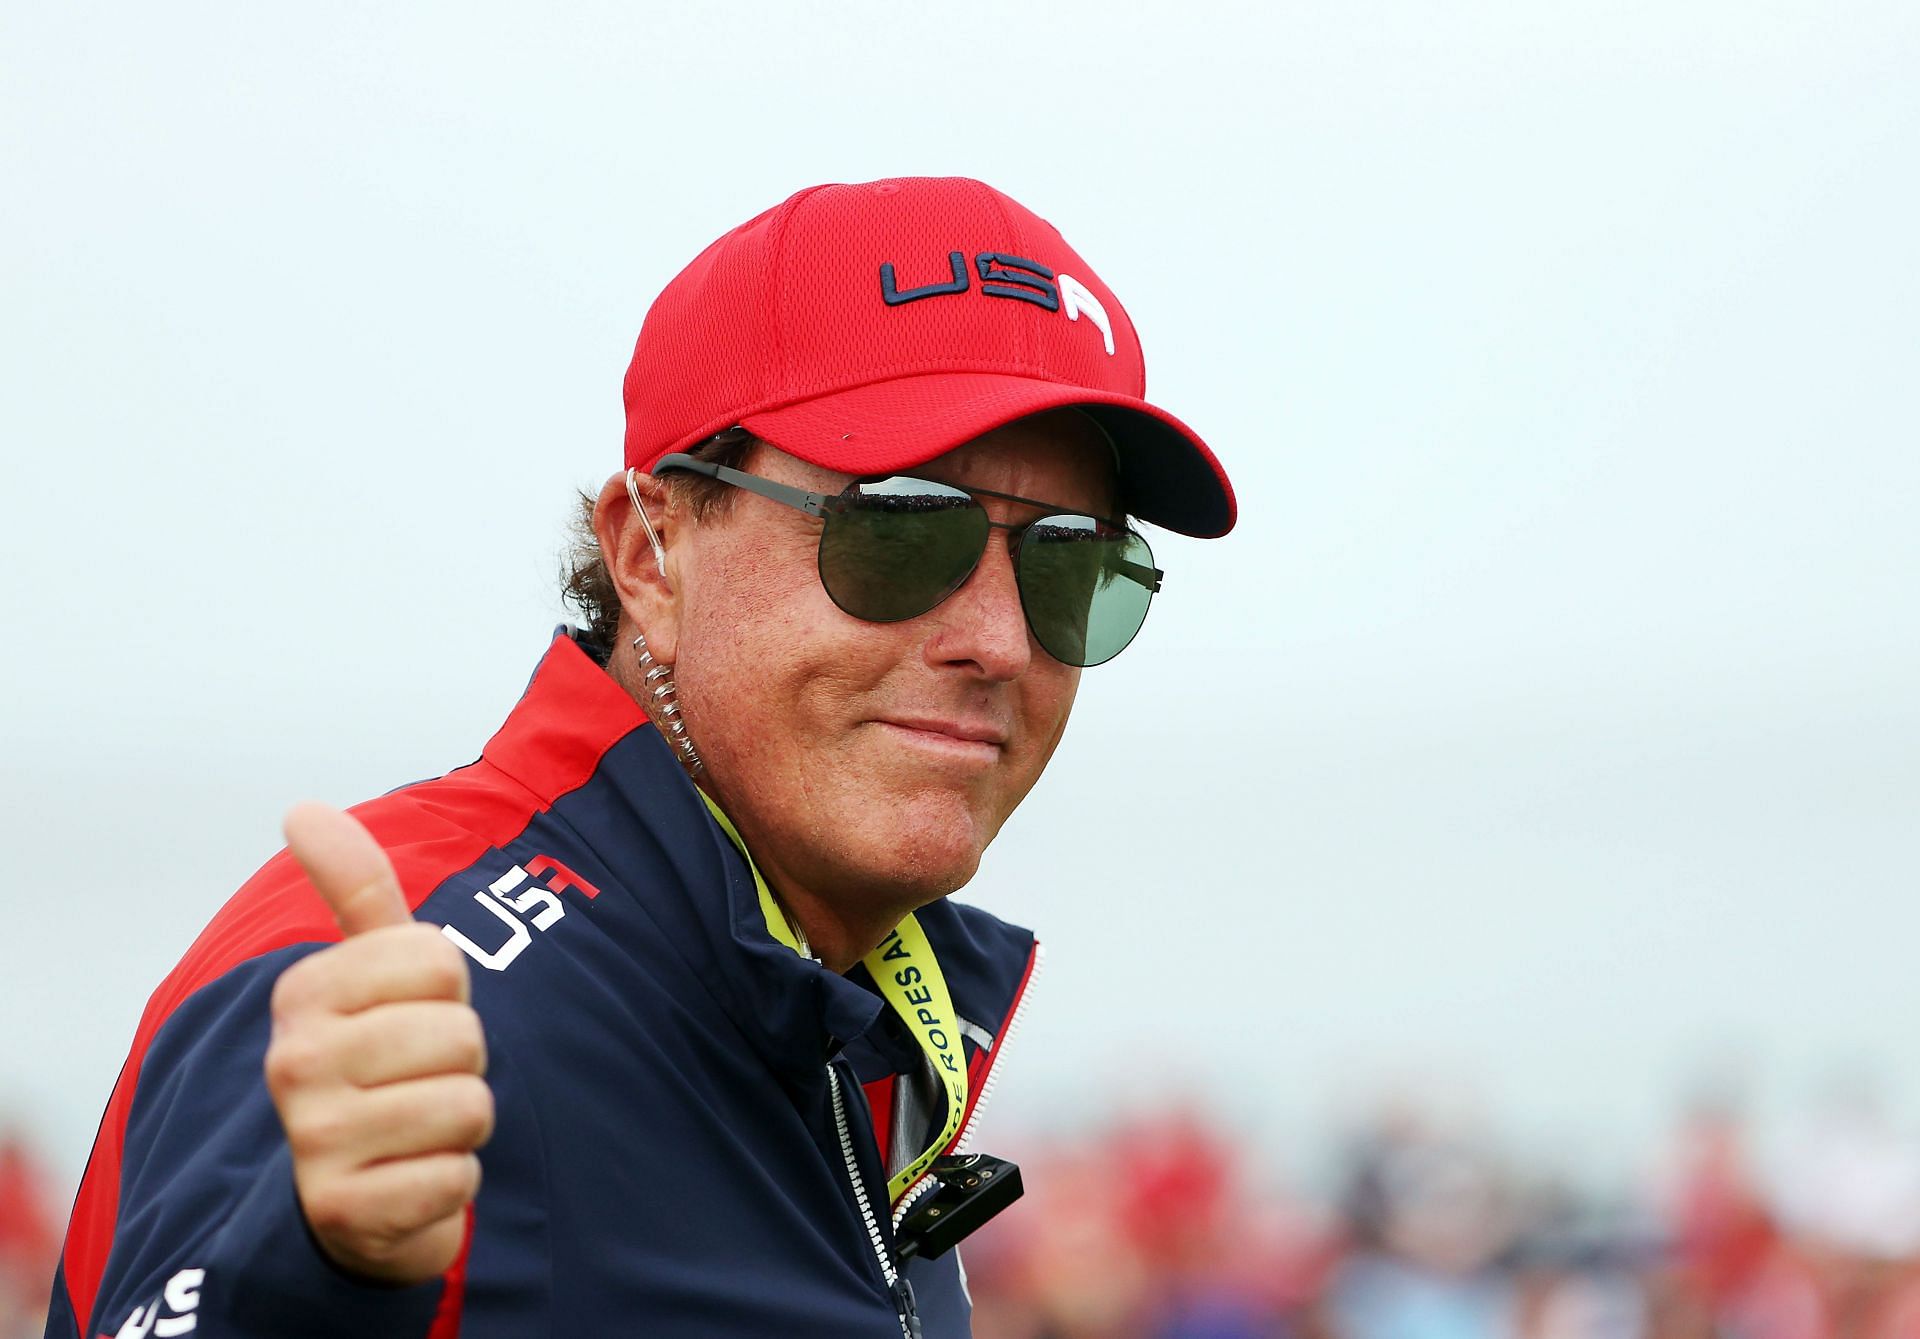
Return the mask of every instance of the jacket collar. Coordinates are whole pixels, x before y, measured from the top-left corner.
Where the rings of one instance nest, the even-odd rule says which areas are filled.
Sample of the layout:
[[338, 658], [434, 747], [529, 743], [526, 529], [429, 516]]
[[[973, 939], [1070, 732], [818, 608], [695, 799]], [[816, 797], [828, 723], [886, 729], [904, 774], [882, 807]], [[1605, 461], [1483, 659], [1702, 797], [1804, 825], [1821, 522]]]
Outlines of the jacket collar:
[[776, 1070], [815, 1077], [827, 1057], [871, 1028], [885, 1006], [877, 994], [797, 953], [772, 934], [750, 864], [709, 812], [704, 800], [637, 702], [562, 627], [556, 634], [515, 710], [483, 750], [482, 759], [537, 795], [542, 808], [566, 819], [638, 914], [599, 918], [641, 964], [666, 940]]

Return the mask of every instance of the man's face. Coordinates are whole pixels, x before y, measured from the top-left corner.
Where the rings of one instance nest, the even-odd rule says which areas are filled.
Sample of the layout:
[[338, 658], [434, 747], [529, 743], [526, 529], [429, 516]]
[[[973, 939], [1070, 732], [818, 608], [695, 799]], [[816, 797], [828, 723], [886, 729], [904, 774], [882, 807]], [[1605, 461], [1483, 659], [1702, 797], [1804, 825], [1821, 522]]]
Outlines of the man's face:
[[[927, 614], [896, 624], [863, 623], [840, 610], [823, 589], [816, 566], [821, 520], [764, 498], [736, 491], [729, 509], [680, 530], [674, 542], [676, 676], [684, 718], [707, 766], [703, 783], [732, 818], [771, 877], [828, 898], [880, 906], [909, 897], [924, 903], [964, 885], [1008, 815], [1033, 786], [1064, 731], [1080, 674], [1043, 651], [1026, 627], [1004, 530], [993, 530], [985, 554], [965, 585]], [[1045, 501], [1057, 509], [1111, 515], [1115, 494], [1110, 448], [1082, 415], [1064, 410], [1016, 422], [908, 473]], [[761, 451], [748, 464], [753, 472], [831, 496], [851, 479], [777, 452]], [[983, 500], [994, 521], [1024, 523], [1040, 513], [1018, 503]]]

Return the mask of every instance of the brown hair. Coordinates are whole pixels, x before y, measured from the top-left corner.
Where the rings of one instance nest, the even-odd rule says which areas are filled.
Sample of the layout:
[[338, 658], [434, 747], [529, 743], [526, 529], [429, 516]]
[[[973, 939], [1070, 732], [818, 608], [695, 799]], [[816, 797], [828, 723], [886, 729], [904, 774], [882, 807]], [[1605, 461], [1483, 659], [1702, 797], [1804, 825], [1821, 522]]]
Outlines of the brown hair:
[[[595, 496], [582, 491], [569, 533], [568, 547], [562, 559], [562, 600], [581, 614], [589, 647], [604, 659], [613, 647], [622, 610], [616, 586], [608, 569], [593, 524]], [[735, 488], [706, 476], [675, 470], [661, 476], [675, 502], [697, 521], [725, 513], [731, 507]], [[690, 450], [706, 461], [744, 469], [759, 441], [742, 429], [732, 428]]]

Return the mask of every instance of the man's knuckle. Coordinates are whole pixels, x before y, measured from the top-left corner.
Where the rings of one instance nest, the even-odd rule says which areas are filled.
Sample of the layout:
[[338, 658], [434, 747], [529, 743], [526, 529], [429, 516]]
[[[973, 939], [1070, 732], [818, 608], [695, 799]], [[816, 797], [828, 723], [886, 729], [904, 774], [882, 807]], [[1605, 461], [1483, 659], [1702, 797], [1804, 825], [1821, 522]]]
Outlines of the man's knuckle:
[[495, 1118], [495, 1110], [492, 1092], [483, 1080], [476, 1077], [467, 1077], [455, 1086], [451, 1100], [459, 1142], [466, 1147], [476, 1147], [484, 1143], [491, 1135]]
[[477, 1075], [484, 1073], [487, 1065], [487, 1046], [484, 1027], [477, 1012], [469, 1008], [463, 1008], [454, 1027], [455, 1060], [458, 1067], [469, 1070]]
[[387, 1185], [378, 1196], [368, 1196], [359, 1221], [366, 1249], [371, 1257], [380, 1258], [393, 1248], [400, 1239], [431, 1220], [424, 1211], [418, 1191], [410, 1187]]
[[309, 1029], [289, 1029], [274, 1037], [267, 1050], [265, 1060], [265, 1072], [270, 1091], [285, 1092], [308, 1086], [321, 1077], [327, 1067], [324, 1049]]
[[423, 1162], [417, 1189], [416, 1220], [423, 1223], [431, 1221], [472, 1200], [478, 1189], [478, 1159], [473, 1153], [439, 1157]]
[[309, 1159], [322, 1157], [338, 1152], [350, 1143], [356, 1124], [347, 1103], [335, 1100], [309, 1104], [285, 1122], [288, 1145], [296, 1157]]
[[466, 961], [459, 948], [435, 927], [422, 925], [417, 947], [409, 946], [417, 956], [419, 968], [430, 991], [436, 996], [457, 997], [464, 991], [468, 980]]
[[314, 958], [305, 958], [291, 965], [281, 972], [275, 981], [270, 996], [270, 1011], [274, 1019], [283, 1020], [296, 1015], [309, 1005], [314, 993]]
[[333, 1178], [302, 1190], [302, 1203], [308, 1223], [316, 1233], [333, 1238], [351, 1235], [359, 1231], [363, 1199], [345, 1179]]
[[289, 1119], [284, 1122], [285, 1135], [288, 1146], [296, 1164], [312, 1161], [323, 1156], [328, 1151], [315, 1135], [312, 1127], [307, 1121], [299, 1119]]

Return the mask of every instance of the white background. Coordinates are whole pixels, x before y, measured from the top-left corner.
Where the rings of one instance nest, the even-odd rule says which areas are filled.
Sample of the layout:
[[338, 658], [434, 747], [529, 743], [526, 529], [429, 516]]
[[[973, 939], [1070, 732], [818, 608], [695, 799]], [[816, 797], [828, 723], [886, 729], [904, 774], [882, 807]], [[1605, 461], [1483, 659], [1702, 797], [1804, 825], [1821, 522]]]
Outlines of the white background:
[[346, 803], [467, 761], [513, 702], [559, 613], [555, 576], [571, 496], [618, 465], [620, 373], [650, 298], [709, 239], [807, 183], [912, 173], [980, 175], [1048, 216], [1123, 297], [1145, 338], [1153, 396], [1208, 434], [1236, 478], [1244, 519], [1226, 542], [1159, 541], [1168, 587], [1135, 649], [1087, 678], [1068, 744], [967, 895], [1043, 932], [1051, 966], [989, 1123], [1005, 1129], [1090, 1122], [1121, 1106], [1187, 1097], [1270, 1123], [1268, 1150], [1288, 1162], [1373, 1086], [1410, 1074], [1475, 1103], [1522, 1145], [1582, 1166], [1625, 1167], [1651, 1147], [1702, 1064], [1743, 1071], [1765, 1120], [1794, 1110], [1837, 1073], [1873, 1076], [1904, 1121], [1920, 1114], [1916, 813], [1920, 813], [1920, 404], [1920, 10], [1908, 3], [1384, 4], [1272, 5], [8, 5], [0, 15], [0, 422], [8, 519], [0, 531], [0, 845], [12, 871], [0, 951], [0, 1105], [76, 1176], [144, 999], [214, 909], [275, 846], [280, 811], [305, 795]]

